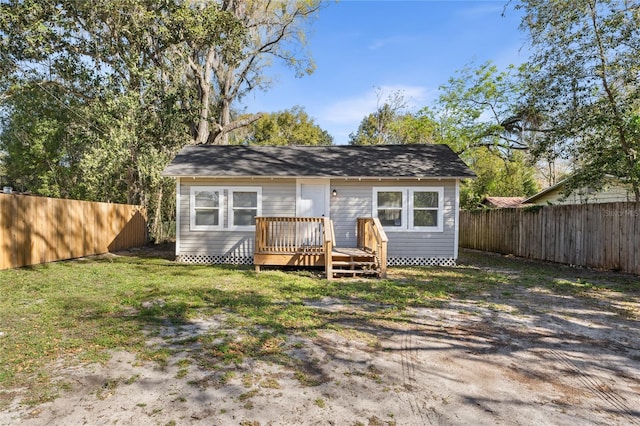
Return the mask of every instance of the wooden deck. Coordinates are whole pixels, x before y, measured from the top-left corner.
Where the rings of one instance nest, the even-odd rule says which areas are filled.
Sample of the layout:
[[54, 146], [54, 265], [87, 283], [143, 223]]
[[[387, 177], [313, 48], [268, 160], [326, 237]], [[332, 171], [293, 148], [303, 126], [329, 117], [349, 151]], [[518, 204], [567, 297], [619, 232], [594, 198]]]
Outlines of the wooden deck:
[[343, 256], [358, 257], [367, 257], [371, 255], [371, 253], [359, 248], [337, 248], [337, 247], [333, 249], [332, 254], [335, 257]]
[[332, 279], [338, 276], [376, 275], [380, 277], [386, 277], [386, 251], [387, 239], [377, 218], [362, 218], [357, 221], [358, 247], [335, 247], [335, 238], [332, 221], [327, 218], [308, 218], [278, 217], [274, 218], [258, 217], [256, 221], [256, 242], [254, 254], [254, 263], [257, 273], [264, 266], [324, 266], [327, 279]]

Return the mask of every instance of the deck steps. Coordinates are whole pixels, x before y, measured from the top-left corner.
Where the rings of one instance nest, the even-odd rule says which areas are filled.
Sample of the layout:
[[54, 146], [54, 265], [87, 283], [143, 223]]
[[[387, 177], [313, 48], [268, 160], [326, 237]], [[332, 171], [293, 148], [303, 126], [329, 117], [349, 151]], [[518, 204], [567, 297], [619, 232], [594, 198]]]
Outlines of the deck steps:
[[356, 248], [334, 248], [332, 253], [333, 277], [346, 276], [376, 275], [380, 275], [378, 262], [375, 254]]
[[369, 269], [370, 270], [362, 269], [333, 269], [334, 276], [337, 275], [368, 275], [366, 274], [374, 275], [378, 275], [378, 271]]
[[333, 262], [333, 266], [336, 267], [341, 267], [345, 266], [347, 267], [354, 266], [358, 266], [362, 267], [367, 266], [371, 267], [376, 266], [377, 263], [374, 261], [342, 261], [334, 260]]

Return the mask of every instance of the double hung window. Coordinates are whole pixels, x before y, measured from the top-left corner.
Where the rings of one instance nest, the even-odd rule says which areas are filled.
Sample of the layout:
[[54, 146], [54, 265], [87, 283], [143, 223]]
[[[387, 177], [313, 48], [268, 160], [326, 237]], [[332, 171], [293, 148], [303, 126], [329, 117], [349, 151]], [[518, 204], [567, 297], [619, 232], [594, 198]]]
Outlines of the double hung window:
[[223, 201], [224, 196], [221, 188], [211, 187], [192, 187], [190, 194], [190, 203], [191, 207], [190, 216], [190, 228], [193, 230], [213, 230], [222, 228], [223, 218]]
[[255, 225], [255, 220], [256, 216], [260, 216], [260, 212], [261, 188], [231, 188], [228, 190], [229, 196], [229, 228], [253, 228]]
[[373, 189], [373, 215], [379, 219], [383, 227], [389, 231], [419, 231], [442, 232], [443, 228], [443, 205], [444, 191], [443, 187], [378, 187]]
[[190, 229], [195, 231], [202, 230], [249, 230], [255, 228], [255, 218], [261, 214], [261, 187], [223, 187], [193, 186], [190, 190]]

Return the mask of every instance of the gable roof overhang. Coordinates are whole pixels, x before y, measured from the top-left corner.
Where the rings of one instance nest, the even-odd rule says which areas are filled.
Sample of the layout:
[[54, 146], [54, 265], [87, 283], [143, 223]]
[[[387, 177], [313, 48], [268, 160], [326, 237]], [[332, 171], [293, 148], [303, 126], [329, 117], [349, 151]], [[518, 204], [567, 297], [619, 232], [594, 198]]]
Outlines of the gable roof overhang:
[[533, 203], [544, 196], [557, 190], [563, 190], [563, 188], [568, 179], [566, 178], [559, 181], [555, 184], [525, 199], [522, 203], [523, 204], [529, 203]]
[[326, 178], [365, 179], [458, 179], [472, 178], [476, 176], [458, 156], [447, 145], [384, 145], [362, 146], [268, 146], [196, 145], [183, 148], [163, 171], [162, 176], [193, 178]]

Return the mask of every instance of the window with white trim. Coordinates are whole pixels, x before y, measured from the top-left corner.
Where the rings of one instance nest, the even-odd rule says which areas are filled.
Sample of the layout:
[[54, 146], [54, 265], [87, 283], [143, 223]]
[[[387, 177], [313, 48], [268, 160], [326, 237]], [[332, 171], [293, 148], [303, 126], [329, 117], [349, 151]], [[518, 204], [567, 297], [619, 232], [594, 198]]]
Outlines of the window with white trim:
[[[191, 186], [190, 191], [190, 230], [196, 231], [217, 230], [255, 230], [255, 217], [261, 215], [261, 203], [262, 187], [225, 187]], [[224, 211], [228, 212], [225, 219]]]
[[403, 191], [390, 189], [388, 190], [378, 190], [375, 195], [377, 204], [376, 211], [376, 215], [379, 219], [383, 227], [401, 228], [406, 225], [406, 220], [403, 220], [405, 216], [404, 212], [405, 208], [404, 195]]
[[248, 187], [237, 188], [229, 188], [228, 192], [229, 206], [229, 228], [249, 228], [253, 229], [255, 226], [255, 217], [261, 215], [261, 188]]
[[410, 219], [409, 227], [416, 228], [431, 228], [438, 227], [441, 221], [439, 220], [440, 204], [439, 202], [441, 198], [439, 191], [432, 191], [410, 190], [411, 200], [411, 207], [412, 215]]
[[418, 231], [443, 232], [443, 221], [444, 187], [374, 187], [373, 192], [373, 216], [378, 217], [383, 227], [389, 231]]
[[199, 186], [190, 187], [190, 230], [214, 230], [221, 229], [223, 225], [223, 209], [224, 197], [222, 188]]

